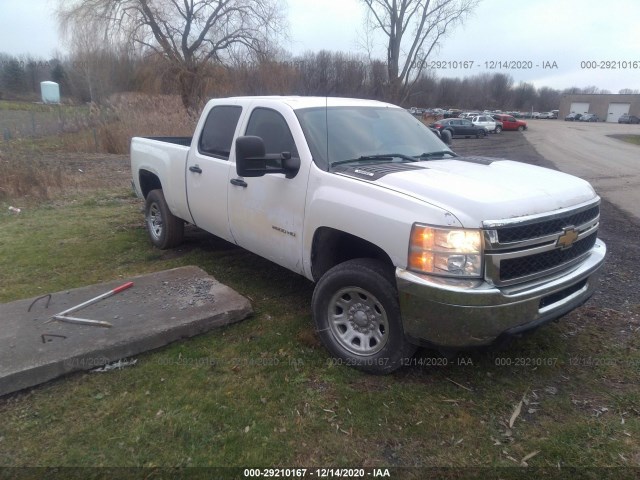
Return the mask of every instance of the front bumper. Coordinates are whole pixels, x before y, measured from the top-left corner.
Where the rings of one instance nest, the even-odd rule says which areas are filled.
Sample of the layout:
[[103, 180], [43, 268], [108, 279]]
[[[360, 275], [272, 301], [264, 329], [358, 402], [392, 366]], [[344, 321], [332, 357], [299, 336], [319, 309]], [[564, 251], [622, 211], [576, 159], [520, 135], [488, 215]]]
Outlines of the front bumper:
[[396, 277], [405, 334], [413, 343], [446, 348], [462, 348], [492, 344], [502, 334], [517, 334], [531, 329], [562, 316], [584, 303], [594, 292], [598, 283], [597, 277], [606, 257], [606, 245], [598, 239], [587, 259], [572, 269], [544, 279], [524, 284], [498, 288], [481, 280], [463, 280], [423, 275], [397, 268]]

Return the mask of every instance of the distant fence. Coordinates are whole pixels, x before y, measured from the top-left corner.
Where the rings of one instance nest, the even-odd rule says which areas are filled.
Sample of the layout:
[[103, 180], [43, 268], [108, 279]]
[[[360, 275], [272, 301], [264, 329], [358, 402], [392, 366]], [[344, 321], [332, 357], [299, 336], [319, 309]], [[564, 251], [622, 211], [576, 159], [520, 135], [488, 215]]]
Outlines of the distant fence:
[[16, 139], [46, 137], [69, 133], [73, 133], [91, 129], [96, 142], [96, 150], [98, 150], [97, 128], [108, 120], [108, 115], [99, 109], [92, 109], [86, 106], [74, 107], [59, 105], [37, 106], [43, 108], [8, 109], [0, 108], [0, 134], [3, 141], [7, 142]]

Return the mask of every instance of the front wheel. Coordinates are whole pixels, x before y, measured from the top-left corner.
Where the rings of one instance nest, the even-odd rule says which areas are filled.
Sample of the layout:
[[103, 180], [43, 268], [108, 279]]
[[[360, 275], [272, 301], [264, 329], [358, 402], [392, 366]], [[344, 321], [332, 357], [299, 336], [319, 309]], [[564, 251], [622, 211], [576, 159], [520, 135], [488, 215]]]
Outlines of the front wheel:
[[145, 221], [150, 238], [153, 245], [161, 249], [167, 249], [172, 248], [180, 244], [183, 240], [184, 228], [184, 221], [172, 214], [166, 202], [162, 189], [151, 190], [147, 196], [145, 204]]
[[520, 125], [522, 126], [518, 126], [517, 130], [520, 132], [523, 132], [524, 130], [524, 126]]
[[495, 130], [494, 130], [496, 134], [497, 134], [501, 133], [502, 129], [502, 127], [498, 126], [496, 126]]
[[312, 302], [313, 316], [316, 329], [323, 343], [338, 363], [376, 374], [386, 374], [398, 369], [405, 360], [414, 354], [417, 347], [409, 343], [404, 335], [393, 270], [379, 261], [371, 259], [358, 259], [347, 261], [332, 268], [320, 279], [314, 291]]

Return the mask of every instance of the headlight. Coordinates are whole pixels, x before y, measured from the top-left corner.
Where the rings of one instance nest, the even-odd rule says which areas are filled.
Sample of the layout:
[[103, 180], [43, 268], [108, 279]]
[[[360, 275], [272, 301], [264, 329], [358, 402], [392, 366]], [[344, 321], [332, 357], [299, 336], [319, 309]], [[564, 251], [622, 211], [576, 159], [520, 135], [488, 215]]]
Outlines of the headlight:
[[478, 278], [482, 276], [482, 238], [481, 231], [477, 229], [443, 229], [420, 224], [414, 224], [411, 231], [408, 261], [408, 269], [422, 273], [452, 276], [474, 277]]

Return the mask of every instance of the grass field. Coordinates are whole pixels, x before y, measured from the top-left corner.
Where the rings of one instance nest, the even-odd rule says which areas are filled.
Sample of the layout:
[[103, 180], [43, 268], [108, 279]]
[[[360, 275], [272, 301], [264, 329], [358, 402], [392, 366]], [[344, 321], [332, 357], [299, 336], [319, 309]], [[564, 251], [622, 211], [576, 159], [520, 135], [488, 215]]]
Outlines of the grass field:
[[611, 135], [611, 137], [636, 145], [640, 145], [640, 134], [638, 135]]
[[[633, 478], [625, 467], [640, 467], [640, 345], [624, 315], [593, 303], [503, 349], [465, 352], [449, 359], [423, 349], [410, 365], [389, 376], [371, 376], [339, 364], [320, 345], [312, 327], [310, 305], [313, 285], [300, 277], [231, 244], [190, 228], [183, 247], [166, 252], [151, 247], [142, 224], [141, 201], [133, 197], [125, 182], [127, 174], [71, 189], [64, 188], [79, 168], [62, 155], [52, 163], [61, 171], [62, 186], [53, 185], [40, 199], [12, 194], [0, 201], [0, 302], [8, 301], [185, 265], [197, 265], [251, 300], [255, 313], [249, 320], [137, 357], [137, 366], [107, 373], [79, 373], [0, 399], [0, 466], [147, 467], [225, 466], [248, 467], [455, 467], [438, 473], [438, 478], [464, 478], [475, 472], [484, 479], [493, 471], [497, 478], [539, 478], [545, 472], [567, 478]], [[107, 171], [122, 171], [122, 157], [106, 156], [100, 165]], [[423, 470], [402, 470], [391, 478], [428, 478]], [[20, 170], [20, 157], [4, 151], [4, 160]], [[29, 205], [18, 215], [6, 211], [9, 203]], [[80, 169], [91, 168], [90, 157]]]

